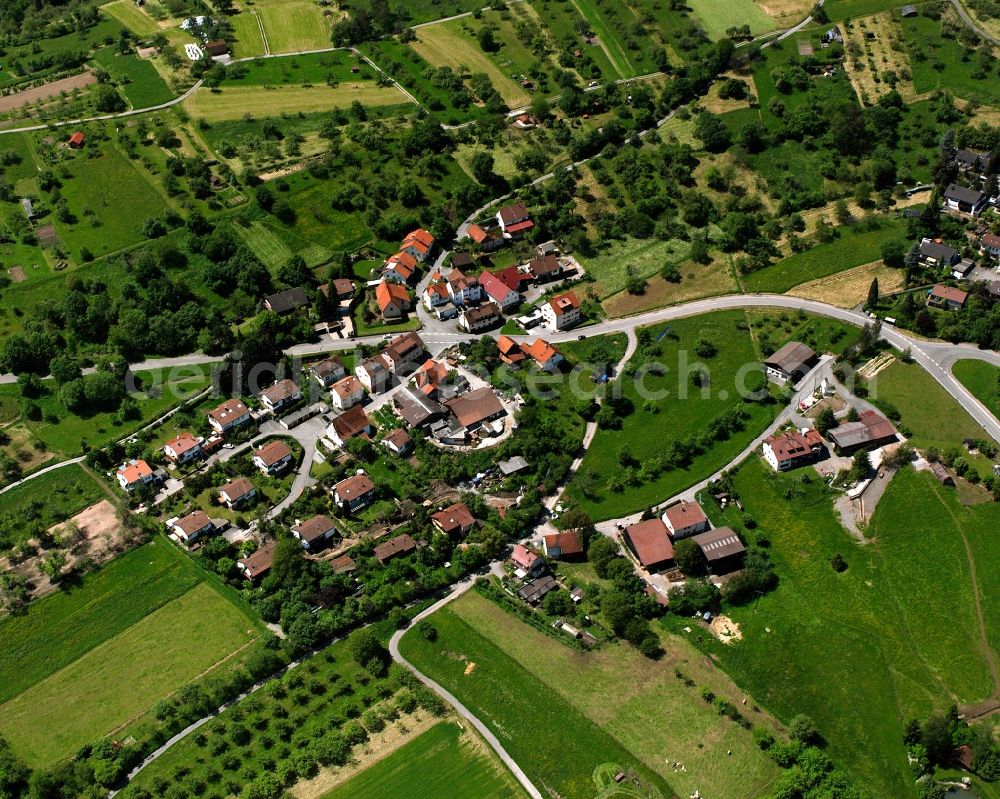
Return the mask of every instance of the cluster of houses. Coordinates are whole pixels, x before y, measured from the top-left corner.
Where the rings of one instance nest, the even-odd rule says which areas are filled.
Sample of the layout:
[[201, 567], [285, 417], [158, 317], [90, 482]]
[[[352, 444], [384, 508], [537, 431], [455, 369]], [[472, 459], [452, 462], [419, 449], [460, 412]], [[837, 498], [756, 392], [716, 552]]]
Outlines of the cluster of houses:
[[[775, 472], [785, 472], [815, 462], [825, 454], [825, 442], [817, 430], [804, 428], [782, 431], [766, 438], [762, 444], [762, 453], [765, 460]], [[828, 431], [827, 437], [841, 455], [849, 455], [860, 450], [872, 450], [896, 443], [898, 439], [897, 431], [890, 421], [875, 411], [869, 410], [859, 413], [857, 421], [845, 421]]]
[[418, 281], [420, 265], [429, 262], [436, 244], [434, 237], [422, 227], [408, 233], [401, 243], [399, 250], [384, 262], [381, 272], [381, 279], [375, 282], [375, 300], [382, 318], [387, 321], [400, 319], [413, 308], [410, 290]]
[[[973, 279], [976, 268], [975, 262], [968, 258], [962, 258], [957, 250], [938, 239], [923, 238], [919, 245], [919, 257], [921, 265], [941, 271], [948, 270], [954, 280], [966, 280]], [[946, 310], [958, 310], [963, 308], [968, 297], [968, 292], [958, 288], [937, 283], [927, 293], [926, 306]], [[985, 231], [979, 239], [979, 250], [982, 257], [989, 261], [994, 261], [1000, 270], [1000, 235]], [[1000, 279], [989, 281], [988, 294], [994, 300], [1000, 300]]]
[[[550, 572], [546, 558], [553, 560], [579, 560], [585, 557], [585, 543], [580, 530], [572, 529], [545, 535], [542, 539], [542, 549], [545, 557], [533, 550], [521, 544], [515, 545], [508, 562], [516, 591], [518, 597], [530, 605], [538, 605], [548, 593], [560, 587], [557, 580]], [[582, 591], [577, 590], [571, 593], [574, 602], [579, 602], [583, 597]]]
[[699, 503], [682, 501], [667, 508], [659, 516], [637, 522], [622, 529], [621, 540], [630, 556], [644, 569], [651, 573], [675, 569], [674, 544], [681, 539], [691, 538], [703, 553], [708, 571], [712, 576], [722, 576], [742, 568], [746, 549], [738, 534], [729, 527], [713, 528]]

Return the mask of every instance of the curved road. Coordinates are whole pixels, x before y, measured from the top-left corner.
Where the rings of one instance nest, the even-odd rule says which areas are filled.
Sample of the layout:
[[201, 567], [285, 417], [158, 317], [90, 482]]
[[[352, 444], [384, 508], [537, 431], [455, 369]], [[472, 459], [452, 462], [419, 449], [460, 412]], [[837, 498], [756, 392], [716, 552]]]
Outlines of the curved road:
[[[399, 653], [399, 643], [406, 630], [397, 630], [390, 639], [389, 650], [393, 660], [413, 672], [419, 680], [452, 705], [459, 714], [473, 725], [493, 749], [504, 764], [512, 773], [532, 799], [544, 799], [542, 794], [508, 753], [493, 732], [459, 701], [456, 697], [435, 681], [423, 674]], [[475, 578], [471, 577], [453, 586], [452, 592], [414, 617], [412, 624], [420, 621], [446, 605], [472, 588]]]

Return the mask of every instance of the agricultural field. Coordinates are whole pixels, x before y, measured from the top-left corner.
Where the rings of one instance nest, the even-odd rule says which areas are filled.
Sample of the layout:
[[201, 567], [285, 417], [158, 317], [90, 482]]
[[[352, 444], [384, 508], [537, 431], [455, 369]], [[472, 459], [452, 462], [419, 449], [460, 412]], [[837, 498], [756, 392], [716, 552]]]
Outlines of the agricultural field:
[[643, 278], [650, 278], [658, 273], [667, 264], [680, 264], [687, 258], [690, 248], [690, 243], [678, 239], [666, 241], [655, 239], [636, 239], [629, 237], [612, 241], [606, 249], [593, 257], [580, 257], [580, 262], [588, 274], [596, 280], [594, 290], [598, 297], [605, 299], [624, 291], [628, 280], [627, 269], [632, 266], [636, 275]]
[[1000, 368], [986, 362], [970, 358], [958, 361], [952, 367], [952, 374], [981, 402], [996, 416], [1000, 419]]
[[103, 48], [94, 55], [94, 60], [111, 75], [113, 80], [121, 83], [120, 89], [132, 109], [150, 107], [166, 103], [175, 96], [150, 61], [141, 59], [135, 55], [120, 55], [112, 48]]
[[473, 732], [454, 722], [440, 722], [413, 740], [322, 797], [322, 799], [382, 799], [387, 796], [405, 796], [409, 799], [462, 799], [469, 796], [485, 799], [519, 799], [525, 795], [522, 789]]
[[250, 12], [244, 12], [233, 16], [230, 20], [233, 30], [234, 37], [233, 46], [233, 55], [237, 58], [246, 58], [265, 55], [267, 51], [260, 23], [257, 15]]
[[904, 275], [903, 270], [887, 267], [880, 260], [825, 277], [798, 284], [787, 292], [790, 295], [818, 301], [845, 308], [853, 308], [867, 300], [868, 292], [873, 279], [878, 279], [880, 292], [886, 293], [903, 289]]
[[910, 76], [911, 70], [898, 21], [898, 15], [887, 12], [870, 17], [845, 21], [842, 32], [845, 38], [846, 68], [859, 99], [863, 105], [869, 105], [894, 89], [908, 102], [912, 102], [917, 96]]
[[643, 294], [635, 295], [623, 290], [601, 302], [604, 310], [610, 317], [622, 317], [706, 297], [736, 292], [736, 284], [728, 265], [718, 262], [705, 265], [691, 261], [684, 261], [677, 265], [681, 278], [679, 282], [669, 281], [656, 274], [648, 278]]
[[[207, 671], [263, 633], [263, 628], [229, 595], [206, 581], [203, 573], [162, 538], [131, 552], [84, 579], [82, 586], [70, 592], [59, 592], [32, 605], [25, 616], [7, 618], [0, 626], [6, 644], [0, 666], [3, 674], [0, 711], [0, 731], [19, 755], [32, 765], [45, 765], [69, 756], [82, 745], [145, 713], [156, 701]], [[68, 701], [78, 710], [68, 717], [63, 710]]]
[[259, 18], [263, 26], [268, 52], [274, 54], [299, 52], [330, 47], [331, 22], [319, 5], [308, 0], [258, 0], [254, 6], [254, 12]]
[[882, 12], [899, 8], [903, 4], [896, 0], [827, 0], [824, 9], [831, 21], [839, 21], [851, 18], [869, 16]]
[[262, 117], [272, 117], [287, 113], [308, 113], [326, 111], [333, 108], [347, 108], [356, 102], [366, 106], [402, 106], [409, 102], [405, 95], [395, 87], [386, 87], [364, 82], [353, 82], [331, 85], [258, 87], [254, 86], [235, 86], [217, 90], [200, 89], [182, 103], [191, 115], [212, 123], [221, 121], [241, 119], [249, 112]]
[[[664, 641], [665, 657], [653, 663], [624, 645], [611, 645], [594, 652], [577, 651], [511, 617], [508, 613], [473, 590], [429, 618], [439, 634], [432, 643], [413, 630], [401, 641], [401, 653], [423, 672], [444, 685], [493, 729], [514, 758], [536, 784], [544, 784], [568, 799], [591, 799], [595, 794], [593, 775], [604, 764], [636, 772], [644, 784], [642, 796], [689, 795], [697, 785], [704, 794], [719, 797], [755, 797], [763, 795], [779, 771], [753, 743], [750, 733], [721, 718], [673, 673], [677, 670], [723, 697], [742, 698], [723, 675], [710, 669], [687, 642], [669, 635]], [[754, 722], [769, 728], [772, 724], [766, 714], [755, 714]], [[685, 770], [671, 768], [676, 761], [684, 764]], [[723, 751], [733, 754], [720, 760]]]
[[829, 243], [821, 244], [783, 259], [772, 265], [746, 275], [742, 279], [748, 292], [779, 293], [787, 291], [797, 285], [822, 278], [878, 260], [884, 243], [903, 237], [905, 227], [901, 220], [889, 218], [879, 219], [879, 227], [873, 230], [862, 230], [849, 227], [836, 228], [839, 236]]
[[[757, 457], [735, 473], [735, 489], [758, 527], [749, 537], [765, 537], [781, 583], [751, 605], [726, 610], [740, 626], [744, 641], [737, 647], [726, 647], [705, 636], [700, 644], [735, 681], [785, 722], [800, 712], [812, 717], [827, 744], [827, 753], [878, 795], [912, 799], [917, 794], [901, 740], [906, 720], [942, 711], [949, 705], [978, 701], [993, 692], [992, 678], [981, 650], [969, 564], [961, 535], [980, 544], [987, 529], [1000, 521], [996, 504], [962, 509], [955, 496], [934, 483], [929, 474], [905, 469], [894, 477], [871, 520], [864, 544], [857, 542], [840, 526], [823, 483], [808, 468], [777, 476]], [[741, 513], [721, 514], [707, 497], [705, 503], [715, 523], [742, 528]], [[830, 567], [830, 559], [839, 552], [849, 566], [842, 574]], [[684, 622], [667, 616], [666, 624], [673, 629]]]
[[728, 29], [748, 25], [752, 34], [757, 35], [773, 30], [776, 26], [775, 22], [755, 0], [693, 0], [690, 4], [694, 14], [711, 39], [716, 40], [724, 38]]
[[146, 37], [156, 35], [161, 29], [160, 25], [139, 6], [130, 0], [114, 0], [99, 7], [101, 11], [119, 22], [127, 28], [140, 36]]
[[[375, 71], [367, 64], [346, 50], [290, 57], [258, 59], [229, 66], [221, 85], [262, 86], [322, 84], [332, 84], [344, 81], [367, 81], [375, 78]], [[360, 72], [351, 73], [355, 66]]]

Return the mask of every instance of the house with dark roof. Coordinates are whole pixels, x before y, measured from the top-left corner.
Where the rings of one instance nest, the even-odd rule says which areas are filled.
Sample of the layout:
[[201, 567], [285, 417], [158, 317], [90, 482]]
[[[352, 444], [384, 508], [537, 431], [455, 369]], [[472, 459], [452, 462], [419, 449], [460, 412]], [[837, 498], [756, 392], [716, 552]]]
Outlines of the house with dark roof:
[[698, 503], [682, 500], [663, 511], [662, 518], [672, 539], [675, 540], [691, 536], [708, 530], [710, 525], [706, 515]]
[[815, 430], [809, 430], [802, 432], [795, 430], [791, 430], [765, 438], [762, 447], [763, 455], [770, 466], [776, 471], [784, 471], [804, 465], [814, 460], [823, 450], [823, 441], [821, 435]]
[[404, 421], [412, 427], [419, 428], [429, 425], [445, 416], [446, 410], [443, 406], [425, 395], [416, 388], [410, 386], [406, 386], [394, 394], [393, 399], [397, 412]]
[[294, 287], [269, 296], [264, 299], [264, 307], [268, 310], [272, 311], [277, 314], [282, 315], [289, 313], [295, 310], [309, 305], [309, 300], [304, 287]]
[[952, 266], [960, 261], [961, 257], [958, 251], [938, 240], [923, 238], [919, 246], [920, 260], [923, 264], [934, 267], [941, 266]]
[[981, 178], [987, 175], [990, 169], [993, 155], [990, 151], [975, 151], [963, 149], [958, 149], [955, 154], [954, 161], [961, 172], [977, 178]]
[[453, 537], [467, 535], [475, 525], [476, 521], [468, 507], [463, 503], [459, 502], [451, 505], [431, 515], [431, 520], [436, 530]]
[[317, 515], [303, 522], [298, 523], [291, 528], [292, 535], [301, 542], [304, 549], [312, 551], [321, 547], [331, 538], [335, 536], [337, 531], [332, 520], [324, 515]]
[[247, 502], [256, 497], [256, 490], [252, 482], [247, 477], [239, 477], [221, 487], [219, 493], [220, 500], [227, 508], [232, 509]]
[[378, 545], [374, 549], [374, 554], [381, 564], [385, 564], [394, 559], [414, 552], [417, 548], [416, 543], [410, 535], [406, 534], [402, 534], [383, 544]]
[[382, 359], [390, 370], [397, 375], [408, 374], [418, 367], [426, 359], [426, 348], [420, 336], [414, 332], [410, 332], [398, 336], [391, 340], [381, 353]]
[[549, 592], [558, 588], [558, 584], [554, 577], [550, 575], [544, 575], [533, 580], [522, 586], [518, 591], [518, 596], [524, 601], [532, 605], [537, 605]]
[[959, 289], [939, 284], [936, 284], [932, 289], [928, 291], [926, 306], [947, 310], [958, 310], [963, 308], [968, 296], [968, 293]]
[[818, 361], [816, 353], [810, 348], [800, 342], [790, 341], [770, 356], [763, 360], [767, 375], [781, 381], [791, 380], [796, 382], [806, 375], [809, 371]]
[[560, 278], [562, 271], [562, 267], [557, 256], [553, 254], [533, 258], [529, 263], [528, 268], [528, 272], [534, 282], [539, 283], [545, 283]]
[[229, 55], [230, 50], [227, 44], [224, 40], [214, 40], [205, 43], [204, 48], [206, 53], [213, 59], [218, 59]]
[[393, 453], [399, 456], [403, 456], [408, 454], [412, 451], [414, 446], [413, 441], [409, 434], [402, 428], [396, 428], [385, 435], [382, 440], [382, 444]]
[[984, 210], [988, 203], [989, 199], [987, 195], [981, 191], [954, 184], [950, 184], [944, 192], [943, 197], [948, 210], [966, 213], [976, 216]]
[[502, 322], [504, 318], [499, 305], [491, 301], [474, 308], [467, 308], [462, 312], [459, 323], [462, 328], [468, 332], [476, 332], [494, 327]]
[[276, 547], [276, 542], [272, 541], [262, 547], [251, 554], [237, 561], [240, 570], [243, 574], [245, 579], [253, 581], [265, 575], [270, 569], [273, 563], [274, 552]]
[[505, 238], [519, 238], [531, 230], [535, 226], [524, 203], [519, 202], [509, 205], [503, 206], [496, 215], [497, 222]]
[[637, 522], [625, 528], [621, 538], [628, 549], [635, 557], [641, 566], [650, 572], [657, 572], [674, 565], [674, 550], [665, 523], [658, 518]]
[[347, 442], [353, 438], [371, 436], [374, 429], [368, 416], [363, 407], [359, 405], [355, 405], [332, 419], [326, 430], [327, 435], [337, 446], [345, 446]]
[[696, 543], [704, 556], [709, 573], [713, 575], [723, 575], [742, 568], [746, 550], [745, 546], [735, 531], [728, 527], [720, 527], [694, 536], [692, 540]]
[[[332, 298], [339, 300], [343, 300], [352, 298], [355, 291], [354, 283], [350, 279], [344, 278], [335, 278], [332, 282], [333, 293]], [[330, 298], [331, 283], [325, 283], [318, 287], [319, 292]]]
[[225, 433], [234, 428], [250, 422], [252, 417], [249, 408], [240, 400], [236, 398], [231, 398], [207, 413], [210, 426], [219, 433]]
[[309, 366], [309, 374], [324, 388], [328, 388], [338, 381], [345, 377], [347, 373], [342, 361], [339, 357], [331, 356]]
[[333, 488], [333, 497], [336, 504], [348, 512], [353, 513], [370, 504], [375, 498], [377, 490], [374, 484], [366, 474], [357, 474], [340, 481]]
[[990, 256], [994, 258], [1000, 258], [1000, 235], [992, 233], [986, 233], [981, 237], [980, 245], [982, 254]]
[[827, 436], [841, 454], [849, 454], [860, 449], [866, 449], [870, 450], [897, 442], [897, 432], [890, 421], [875, 411], [869, 410], [859, 414], [858, 421], [853, 422], [845, 421], [828, 431]]
[[213, 534], [215, 530], [214, 524], [203, 510], [195, 510], [175, 520], [169, 526], [171, 536], [180, 542], [187, 544], [193, 543], [198, 539], [204, 536]]
[[297, 384], [288, 377], [277, 382], [259, 395], [262, 405], [272, 412], [276, 412], [302, 399], [301, 392]]

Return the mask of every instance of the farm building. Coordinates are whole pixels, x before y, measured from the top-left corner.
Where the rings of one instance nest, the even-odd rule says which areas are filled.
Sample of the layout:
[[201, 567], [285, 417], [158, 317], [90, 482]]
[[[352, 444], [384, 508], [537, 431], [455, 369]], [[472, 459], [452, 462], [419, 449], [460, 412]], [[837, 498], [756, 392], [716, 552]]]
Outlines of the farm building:
[[943, 485], [954, 486], [954, 479], [945, 467], [940, 463], [935, 461], [930, 463], [930, 470], [934, 477]]
[[674, 551], [665, 523], [657, 517], [631, 525], [624, 530], [623, 539], [626, 546], [644, 568], [651, 572], [655, 572], [674, 565]]
[[704, 555], [709, 572], [714, 575], [722, 575], [737, 570], [742, 567], [745, 554], [745, 547], [737, 534], [730, 527], [720, 527], [694, 536], [692, 540], [698, 545]]
[[475, 429], [485, 423], [506, 416], [506, 411], [499, 399], [491, 387], [485, 386], [458, 397], [447, 401], [443, 404], [455, 417], [460, 425], [470, 430]]
[[675, 540], [697, 534], [709, 529], [709, 522], [704, 512], [699, 504], [695, 502], [690, 502], [682, 501], [666, 509], [662, 515], [663, 520], [672, 539]]
[[897, 437], [895, 429], [891, 422], [876, 412], [871, 410], [862, 412], [857, 422], [845, 422], [831, 429], [827, 435], [841, 453], [847, 454], [863, 448], [872, 449], [896, 442]]
[[532, 605], [537, 605], [549, 592], [558, 588], [556, 580], [550, 575], [545, 575], [534, 580], [524, 585], [518, 590], [518, 594], [521, 599]]
[[765, 359], [764, 363], [767, 375], [781, 381], [798, 381], [817, 363], [817, 357], [814, 351], [803, 343], [791, 341], [786, 344], [770, 356]]

